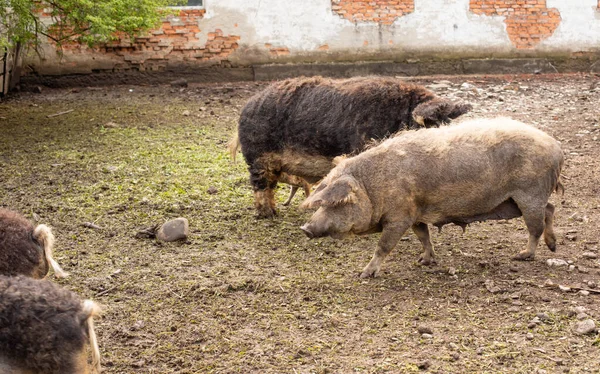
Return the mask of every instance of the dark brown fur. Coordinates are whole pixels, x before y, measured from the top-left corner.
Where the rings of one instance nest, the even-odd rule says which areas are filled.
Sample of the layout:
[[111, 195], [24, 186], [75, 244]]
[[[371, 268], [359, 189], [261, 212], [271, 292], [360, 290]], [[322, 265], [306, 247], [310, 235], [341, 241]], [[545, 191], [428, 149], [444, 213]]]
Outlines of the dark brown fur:
[[49, 265], [45, 256], [43, 246], [33, 238], [34, 227], [32, 223], [18, 213], [5, 209], [0, 208], [0, 274], [11, 276], [20, 274], [29, 276], [37, 279], [45, 277], [49, 270]]
[[0, 276], [0, 369], [13, 373], [30, 372], [48, 374], [77, 374], [88, 372], [85, 357], [85, 345], [89, 338], [88, 321], [94, 314], [92, 310], [86, 309], [76, 294], [48, 281], [32, 279], [24, 276], [10, 277]]
[[276, 188], [281, 171], [291, 174], [313, 183], [324, 177], [333, 166], [331, 161], [338, 155], [359, 153], [371, 139], [380, 139], [405, 129], [438, 126], [470, 110], [470, 105], [453, 103], [438, 97], [432, 92], [421, 86], [386, 77], [362, 77], [343, 80], [336, 80], [314, 77], [290, 79], [275, 83], [249, 100], [242, 112], [238, 128], [238, 135], [244, 157], [249, 167], [251, 184], [257, 195], [256, 205], [259, 217], [268, 217], [275, 214], [274, 200], [264, 197], [272, 194], [267, 191]]

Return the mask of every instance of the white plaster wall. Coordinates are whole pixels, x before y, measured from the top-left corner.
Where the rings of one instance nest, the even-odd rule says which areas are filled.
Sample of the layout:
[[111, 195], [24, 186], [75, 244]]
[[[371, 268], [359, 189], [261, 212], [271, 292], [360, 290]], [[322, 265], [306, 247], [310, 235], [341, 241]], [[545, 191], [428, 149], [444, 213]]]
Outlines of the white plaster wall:
[[557, 8], [561, 15], [562, 21], [553, 35], [541, 43], [541, 47], [547, 50], [551, 49], [567, 50], [575, 52], [580, 51], [600, 50], [600, 13], [597, 8], [598, 4], [598, 0], [547, 0], [547, 6], [550, 8]]
[[[262, 46], [266, 43], [289, 48], [293, 53], [314, 52], [320, 45], [329, 44], [330, 51], [343, 50], [353, 50], [357, 53], [400, 50], [414, 52], [422, 51], [457, 52], [494, 52], [509, 53], [516, 50], [508, 37], [503, 16], [477, 15], [469, 11], [469, 0], [415, 0], [415, 12], [398, 18], [393, 25], [386, 26], [368, 22], [355, 24], [333, 13], [330, 0], [294, 0], [290, 1], [272, 0], [206, 0], [207, 15], [203, 22], [211, 28], [220, 27], [228, 32], [242, 35], [241, 43], [250, 46]], [[542, 50], [573, 51], [600, 49], [600, 14], [597, 10], [597, 0], [547, 0], [547, 6], [556, 8], [561, 12], [562, 22], [554, 34], [536, 47]], [[237, 30], [231, 29], [230, 24], [238, 23]]]
[[[517, 49], [509, 39], [503, 16], [476, 15], [469, 10], [469, 0], [414, 0], [415, 6], [414, 12], [400, 17], [391, 25], [383, 25], [372, 22], [353, 23], [332, 12], [331, 0], [205, 0], [206, 15], [199, 21], [198, 48], [205, 48], [208, 33], [218, 29], [222, 30], [224, 35], [240, 36], [239, 47], [226, 58], [234, 64], [245, 65], [273, 62], [289, 62], [385, 60], [405, 61], [412, 58], [433, 57], [467, 58], [541, 56], [558, 54], [565, 55], [575, 52], [600, 52], [600, 13], [597, 9], [597, 0], [547, 0], [547, 8], [557, 8], [563, 20], [553, 34], [532, 49]], [[47, 45], [46, 60], [40, 61], [34, 56], [27, 64], [35, 67], [42, 74], [86, 73], [94, 69], [109, 69], [122, 62], [117, 55], [97, 54], [90, 56], [86, 53], [66, 54], [60, 59]], [[286, 48], [290, 51], [289, 55], [277, 56], [270, 52], [270, 48]], [[328, 48], [318, 49], [326, 44]]]

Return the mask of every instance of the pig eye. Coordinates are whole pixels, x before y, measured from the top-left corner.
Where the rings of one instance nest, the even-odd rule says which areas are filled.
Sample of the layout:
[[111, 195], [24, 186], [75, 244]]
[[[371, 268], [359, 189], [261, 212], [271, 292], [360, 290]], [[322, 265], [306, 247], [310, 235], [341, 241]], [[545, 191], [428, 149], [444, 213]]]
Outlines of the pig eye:
[[327, 184], [323, 183], [322, 183], [315, 189], [315, 193], [321, 191], [327, 187]]

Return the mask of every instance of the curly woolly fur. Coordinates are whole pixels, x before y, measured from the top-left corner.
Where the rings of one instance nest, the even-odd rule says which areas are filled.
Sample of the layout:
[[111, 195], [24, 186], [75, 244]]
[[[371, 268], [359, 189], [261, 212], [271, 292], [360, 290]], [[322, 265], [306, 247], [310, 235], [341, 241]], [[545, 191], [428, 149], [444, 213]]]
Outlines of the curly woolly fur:
[[7, 209], [0, 208], [0, 274], [5, 275], [12, 276], [20, 274], [39, 279], [45, 277], [49, 271], [49, 267], [53, 268], [54, 272], [57, 277], [64, 277], [68, 276], [53, 258], [52, 253], [54, 242], [54, 237], [49, 227], [45, 225], [38, 225], [35, 229], [31, 222], [18, 213]]
[[238, 135], [244, 157], [249, 167], [250, 180], [253, 187], [259, 216], [267, 217], [275, 214], [272, 190], [277, 185], [279, 173], [283, 172], [303, 178], [312, 184], [324, 177], [333, 166], [332, 159], [338, 155], [359, 153], [371, 139], [380, 139], [402, 130], [438, 126], [471, 110], [470, 104], [457, 104], [438, 97], [432, 92], [421, 86], [386, 77], [363, 77], [340, 80], [327, 79], [320, 77], [307, 78], [303, 77], [276, 82], [250, 99], [242, 111], [238, 128]]
[[24, 276], [10, 277], [0, 276], [0, 372], [17, 373], [68, 374], [88, 373], [87, 358], [85, 352], [86, 341], [90, 342], [92, 353], [92, 372], [100, 372], [99, 352], [93, 327], [93, 317], [99, 314], [100, 308], [90, 300], [81, 301], [76, 294], [46, 280], [35, 280]]

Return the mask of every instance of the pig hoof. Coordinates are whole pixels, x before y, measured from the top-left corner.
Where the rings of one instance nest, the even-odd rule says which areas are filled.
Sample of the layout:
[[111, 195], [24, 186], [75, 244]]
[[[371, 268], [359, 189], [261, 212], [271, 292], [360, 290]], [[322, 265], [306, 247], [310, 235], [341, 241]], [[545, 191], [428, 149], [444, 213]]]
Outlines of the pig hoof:
[[370, 277], [374, 278], [376, 277], [376, 273], [370, 272], [363, 272], [362, 274], [361, 272], [360, 278], [370, 278]]
[[369, 277], [376, 278], [378, 275], [379, 271], [376, 269], [366, 269], [361, 273], [360, 278], [371, 278]]
[[261, 219], [266, 218], [272, 218], [276, 216], [277, 214], [276, 210], [268, 208], [264, 208], [266, 209], [262, 209], [258, 210], [257, 214], [257, 218]]
[[552, 244], [547, 244], [548, 247], [550, 251], [555, 252], [556, 250], [556, 244], [554, 243]]
[[433, 258], [428, 258], [420, 257], [418, 261], [419, 264], [424, 266], [428, 266], [437, 265], [437, 261]]
[[513, 260], [525, 261], [528, 260], [533, 260], [535, 255], [533, 253], [529, 253], [525, 251], [521, 252], [512, 258], [514, 259]]

